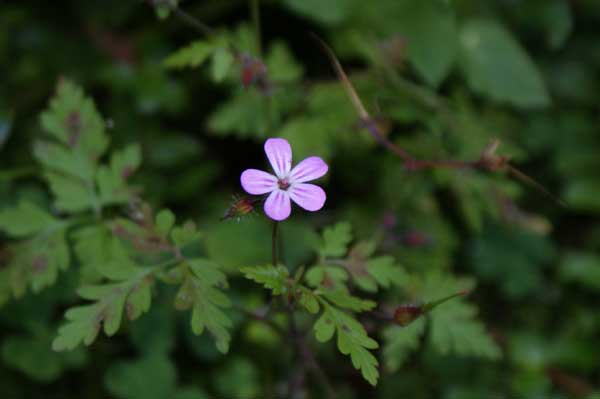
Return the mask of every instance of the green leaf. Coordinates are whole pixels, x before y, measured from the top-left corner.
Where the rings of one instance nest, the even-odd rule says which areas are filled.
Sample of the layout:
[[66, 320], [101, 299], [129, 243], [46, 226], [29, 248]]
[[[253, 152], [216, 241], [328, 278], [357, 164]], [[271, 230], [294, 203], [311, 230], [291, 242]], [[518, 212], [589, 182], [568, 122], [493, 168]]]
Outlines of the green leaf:
[[361, 370], [363, 376], [371, 385], [375, 386], [379, 377], [379, 373], [377, 369], [378, 361], [368, 350], [378, 348], [377, 342], [367, 336], [366, 331], [362, 325], [348, 314], [336, 309], [330, 305], [324, 303], [324, 312], [314, 325], [315, 336], [319, 342], [328, 342], [333, 336], [334, 332], [337, 332], [337, 345], [340, 352], [351, 357], [352, 363], [355, 368]]
[[333, 320], [327, 312], [327, 307], [322, 315], [316, 322], [314, 326], [315, 336], [318, 341], [323, 343], [329, 341], [333, 336], [335, 332], [335, 325]]
[[375, 250], [375, 243], [361, 242], [356, 245], [350, 250], [348, 258], [343, 261], [343, 265], [352, 278], [352, 281], [361, 289], [368, 292], [377, 292], [378, 285], [388, 289], [391, 284], [399, 285], [407, 280], [407, 275], [400, 266], [395, 264], [394, 258], [390, 256], [384, 256], [372, 259], [367, 259]]
[[85, 181], [89, 181], [93, 179], [96, 165], [94, 160], [83, 156], [78, 152], [64, 146], [64, 145], [47, 141], [38, 140], [34, 144], [33, 152], [36, 159], [39, 162], [45, 167], [56, 171], [64, 175], [76, 177]]
[[431, 312], [431, 326], [430, 335], [431, 343], [436, 350], [443, 354], [452, 353], [459, 355], [480, 357], [495, 360], [501, 358], [501, 352], [498, 346], [487, 333], [483, 324], [475, 319], [476, 313], [476, 309], [471, 305], [456, 300], [447, 303], [443, 306]]
[[109, 392], [116, 397], [139, 399], [161, 399], [171, 397], [176, 387], [176, 381], [177, 373], [174, 365], [165, 354], [160, 354], [156, 355], [148, 355], [133, 361], [124, 361], [118, 362], [110, 366], [104, 378], [105, 384]]
[[579, 179], [569, 182], [565, 192], [564, 197], [569, 206], [579, 210], [596, 213], [600, 213], [600, 203], [598, 199], [600, 195], [600, 182], [598, 179], [586, 178], [579, 178]]
[[21, 371], [33, 380], [38, 382], [47, 383], [57, 380], [63, 373], [69, 369], [79, 367], [86, 361], [86, 353], [81, 350], [65, 353], [56, 353], [51, 350], [51, 342], [52, 338], [48, 331], [44, 331], [34, 336], [10, 336], [5, 339], [2, 344], [2, 357], [6, 365], [17, 370]]
[[214, 44], [203, 40], [199, 40], [193, 42], [187, 46], [176, 51], [164, 60], [164, 66], [171, 69], [180, 69], [188, 67], [194, 68], [203, 64], [215, 50]]
[[141, 147], [138, 143], [133, 143], [118, 151], [113, 152], [111, 156], [110, 165], [111, 169], [115, 175], [118, 175], [125, 179], [131, 175], [140, 166], [142, 159]]
[[248, 267], [244, 267], [239, 270], [244, 273], [245, 277], [265, 286], [265, 288], [272, 290], [274, 295], [281, 295], [286, 293], [288, 289], [289, 272], [286, 267], [279, 265], [277, 266], [269, 265], [264, 266]]
[[560, 264], [559, 269], [559, 275], [561, 279], [566, 282], [574, 282], [594, 290], [600, 291], [600, 256], [592, 253], [578, 252], [570, 252], [565, 255]]
[[231, 336], [228, 330], [232, 325], [231, 321], [222, 309], [229, 307], [231, 303], [227, 296], [210, 283], [215, 281], [201, 279], [191, 273], [187, 273], [183, 283], [178, 292], [175, 298], [175, 307], [179, 310], [184, 310], [192, 308], [191, 325], [193, 333], [197, 335], [202, 334], [205, 328], [212, 334], [216, 341], [216, 345], [220, 352], [227, 353]]
[[223, 81], [228, 74], [233, 64], [234, 58], [229, 48], [218, 47], [214, 52], [212, 60], [212, 76], [215, 82], [219, 82]]
[[348, 279], [348, 274], [345, 268], [328, 266], [313, 266], [308, 271], [305, 276], [306, 281], [310, 286], [315, 287], [323, 286], [327, 288], [333, 288], [346, 285], [344, 284]]
[[52, 347], [55, 351], [72, 350], [82, 342], [86, 345], [90, 345], [96, 338], [102, 325], [106, 335], [111, 336], [118, 331], [124, 310], [130, 320], [134, 320], [149, 309], [151, 300], [152, 269], [146, 268], [138, 268], [136, 272], [129, 275], [127, 279], [119, 283], [81, 287], [78, 292], [81, 297], [98, 301], [92, 304], [71, 308], [64, 314], [68, 322], [58, 329], [58, 335], [52, 343]]
[[322, 295], [334, 304], [339, 307], [351, 310], [357, 312], [367, 311], [375, 308], [377, 304], [374, 301], [362, 299], [351, 295], [345, 287], [333, 290], [328, 290], [322, 293]]
[[187, 221], [181, 226], [175, 226], [172, 230], [170, 235], [171, 239], [176, 246], [181, 247], [186, 245], [197, 240], [202, 236], [201, 232], [197, 231], [196, 226], [192, 221]]
[[141, 150], [138, 144], [131, 144], [120, 151], [116, 151], [111, 155], [110, 166], [101, 166], [98, 170], [96, 180], [100, 196], [100, 200], [104, 205], [126, 203], [130, 201], [132, 195], [131, 191], [127, 185], [127, 180], [139, 166], [141, 162]]
[[209, 127], [214, 131], [220, 135], [228, 135], [234, 133], [240, 138], [257, 136], [261, 138], [265, 136], [269, 126], [269, 121], [264, 106], [265, 100], [258, 91], [251, 90], [247, 90], [233, 97], [228, 101], [222, 104], [213, 115], [209, 118]]
[[294, 151], [294, 156], [300, 159], [317, 154], [326, 160], [331, 157], [331, 145], [332, 137], [331, 132], [328, 128], [329, 121], [321, 115], [321, 117], [312, 115], [308, 116], [304, 115], [288, 119], [285, 124], [281, 127], [279, 136], [288, 140], [293, 145]]
[[213, 285], [223, 287], [227, 287], [227, 282], [226, 275], [220, 269], [219, 265], [211, 260], [203, 258], [193, 258], [188, 260], [188, 264], [194, 275], [208, 285]]
[[285, 42], [277, 40], [270, 47], [265, 61], [268, 68], [268, 73], [269, 79], [275, 82], [287, 82], [298, 81], [303, 76], [303, 68], [294, 58], [291, 52]]
[[385, 288], [389, 288], [392, 284], [399, 285], [405, 283], [408, 279], [406, 272], [398, 265], [396, 263], [394, 258], [390, 256], [382, 256], [368, 260], [366, 268], [369, 274], [376, 280], [378, 284]]
[[383, 349], [383, 353], [386, 367], [392, 372], [397, 371], [403, 364], [411, 352], [419, 347], [420, 339], [425, 329], [425, 318], [420, 318], [405, 327], [394, 326], [387, 328], [383, 332], [385, 343]]
[[219, 368], [215, 375], [214, 382], [215, 388], [219, 394], [213, 397], [223, 398], [263, 398], [268, 396], [261, 393], [262, 387], [260, 381], [259, 369], [255, 363], [246, 358], [235, 356], [228, 360], [223, 367]]
[[93, 207], [95, 202], [95, 195], [93, 189], [86, 185], [83, 181], [68, 177], [52, 172], [48, 172], [44, 175], [55, 198], [55, 206], [60, 210], [68, 212], [79, 212], [87, 210]]
[[277, 87], [268, 95], [257, 89], [250, 89], [241, 91], [222, 104], [210, 117], [208, 123], [211, 133], [221, 136], [235, 135], [236, 137], [261, 139], [266, 137], [270, 131], [278, 129], [284, 118], [300, 104], [304, 95], [302, 91], [297, 87], [291, 85], [284, 87]]
[[325, 228], [323, 232], [323, 242], [320, 251], [322, 257], [340, 257], [345, 255], [348, 245], [352, 239], [350, 222], [340, 222], [333, 226]]
[[319, 312], [320, 308], [317, 295], [312, 291], [305, 287], [301, 286], [299, 288], [299, 296], [298, 301], [310, 314], [315, 314]]
[[398, 2], [398, 9], [396, 14], [399, 18], [395, 19], [399, 34], [406, 40], [406, 48], [408, 60], [429, 85], [436, 87], [442, 82], [449, 73], [454, 63], [457, 51], [458, 37], [454, 14], [450, 4], [436, 0], [406, 0]]
[[105, 124], [94, 103], [91, 99], [85, 97], [82, 89], [67, 79], [60, 79], [56, 94], [50, 101], [49, 109], [41, 114], [41, 125], [47, 132], [64, 145], [92, 161], [97, 160], [107, 149], [109, 142], [108, 137], [105, 133]]
[[545, 289], [543, 268], [553, 260], [555, 255], [555, 248], [547, 237], [525, 231], [515, 226], [511, 226], [488, 224], [480, 236], [475, 239], [471, 246], [471, 259], [472, 267], [481, 278], [491, 281], [498, 286], [509, 296], [513, 298], [519, 298]]
[[15, 208], [4, 209], [0, 211], [0, 230], [2, 230], [11, 237], [20, 238], [29, 236], [51, 228], [54, 226], [59, 226], [61, 222], [33, 203], [22, 201]]
[[542, 107], [550, 104], [550, 99], [541, 75], [532, 60], [510, 33], [500, 25], [492, 21], [473, 19], [464, 24], [460, 33], [460, 51], [459, 64], [471, 89], [496, 101], [508, 103], [521, 108]]
[[[459, 355], [480, 357], [494, 360], [501, 357], [501, 352], [499, 347], [487, 333], [485, 327], [476, 317], [477, 310], [474, 306], [466, 303], [461, 299], [457, 298], [447, 302], [429, 312], [430, 324], [429, 337], [432, 347], [442, 354], [453, 353]], [[472, 287], [473, 283], [468, 280], [457, 280], [438, 271], [431, 271], [417, 282], [422, 297], [429, 301], [445, 297]]]
[[5, 230], [10, 234], [21, 237], [35, 235], [27, 240], [11, 245], [8, 250], [7, 264], [4, 269], [5, 288], [3, 296], [5, 301], [11, 290], [14, 297], [19, 297], [24, 294], [28, 285], [36, 293], [46, 287], [54, 284], [60, 270], [66, 270], [70, 263], [70, 253], [66, 238], [66, 230], [68, 223], [55, 219], [34, 205], [22, 202], [16, 209], [0, 211], [0, 229]]
[[105, 133], [105, 123], [91, 99], [85, 97], [83, 91], [70, 81], [63, 79], [58, 83], [57, 93], [50, 102], [49, 108], [41, 116], [42, 127], [54, 140], [37, 141], [34, 148], [34, 156], [42, 164], [45, 177], [55, 198], [55, 205], [60, 211], [77, 212], [93, 209], [98, 213], [104, 204], [126, 203], [130, 198], [131, 194], [126, 184], [126, 179], [139, 165], [141, 158], [139, 146], [132, 145], [111, 155], [110, 166], [98, 167], [98, 161], [105, 153], [109, 143], [108, 137]]
[[75, 244], [74, 249], [82, 267], [82, 281], [91, 283], [98, 282], [103, 277], [113, 280], [121, 281], [131, 277], [137, 270], [134, 264], [130, 259], [126, 249], [122, 241], [112, 233], [106, 225], [91, 225], [77, 230], [73, 234]]
[[175, 224], [175, 216], [172, 211], [167, 209], [163, 209], [157, 213], [155, 220], [155, 224], [156, 230], [159, 235], [164, 238], [168, 237], [172, 229]]

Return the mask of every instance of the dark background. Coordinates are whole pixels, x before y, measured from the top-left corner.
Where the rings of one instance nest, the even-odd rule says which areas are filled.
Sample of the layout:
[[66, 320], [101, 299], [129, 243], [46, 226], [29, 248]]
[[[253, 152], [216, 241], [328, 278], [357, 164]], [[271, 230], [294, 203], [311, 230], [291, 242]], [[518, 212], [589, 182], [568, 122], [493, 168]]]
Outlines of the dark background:
[[[330, 174], [323, 184], [329, 197], [324, 211], [309, 216], [295, 209], [285, 250], [290, 263], [311, 262], [307, 242], [315, 238], [313, 230], [342, 219], [351, 221], [357, 238], [378, 238], [381, 252], [394, 255], [406, 269], [417, 274], [438, 271], [458, 277], [472, 276], [478, 285], [468, 300], [478, 306], [481, 320], [504, 354], [498, 360], [434, 351], [426, 341], [409, 353], [385, 355], [381, 384], [373, 391], [332, 347], [314, 343], [325, 369], [344, 397], [542, 398], [595, 397], [600, 390], [600, 318], [597, 307], [600, 284], [600, 130], [600, 2], [594, 0], [410, 1], [393, 0], [361, 1], [260, 0], [262, 54], [233, 38], [235, 45], [260, 59], [279, 40], [296, 60], [286, 63], [300, 66], [304, 74], [273, 83], [273, 93], [265, 95], [257, 87], [243, 88], [237, 63], [222, 82], [214, 82], [209, 65], [188, 69], [166, 69], [162, 63], [169, 54], [203, 36], [175, 16], [159, 21], [151, 5], [141, 1], [0, 1], [0, 208], [27, 197], [48, 204], [49, 195], [31, 155], [32, 142], [42, 134], [38, 118], [62, 76], [81, 84], [110, 124], [111, 148], [138, 141], [143, 147], [144, 163], [134, 180], [152, 206], [171, 208], [181, 220], [191, 217], [206, 231], [209, 253], [232, 271], [246, 263], [269, 262], [268, 228], [259, 215], [238, 223], [218, 223], [235, 193], [241, 193], [238, 176], [244, 168], [266, 166], [261, 143], [267, 137], [284, 136], [293, 144], [296, 162], [306, 155], [321, 155], [330, 165]], [[90, 347], [64, 355], [48, 350], [66, 304], [75, 301], [73, 267], [52, 288], [3, 305], [0, 311], [0, 392], [5, 397], [164, 397], [177, 391], [177, 397], [272, 397], [285, 391], [291, 354], [285, 343], [240, 319], [230, 354], [221, 356], [207, 336], [193, 337], [184, 314], [172, 312], [169, 289], [160, 289], [152, 312], [112, 338], [102, 336]], [[541, 184], [550, 194], [505, 172], [462, 169], [407, 171], [398, 159], [378, 145], [357, 123], [358, 117], [337, 81], [327, 56], [309, 33], [314, 32], [332, 45], [366, 105], [389, 138], [419, 159], [476, 160], [492, 138], [502, 140], [498, 153], [510, 157], [511, 164]], [[180, 7], [219, 32], [234, 32], [243, 23], [253, 33], [249, 2], [233, 0], [186, 1]], [[253, 96], [256, 105], [281, 109], [268, 117], [247, 105], [226, 107], [243, 96]], [[383, 303], [430, 298], [393, 292], [378, 299]], [[253, 293], [260, 288], [234, 278], [231, 292]], [[169, 357], [154, 357], [148, 346], [166, 347]], [[307, 381], [307, 397], [319, 391]], [[400, 359], [393, 367], [387, 357]]]

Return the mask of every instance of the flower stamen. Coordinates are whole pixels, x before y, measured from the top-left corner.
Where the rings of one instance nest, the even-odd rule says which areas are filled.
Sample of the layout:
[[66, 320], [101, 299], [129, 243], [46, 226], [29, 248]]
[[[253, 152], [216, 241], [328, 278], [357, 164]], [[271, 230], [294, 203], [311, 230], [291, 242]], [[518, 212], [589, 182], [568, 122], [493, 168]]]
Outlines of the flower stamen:
[[279, 189], [286, 191], [290, 186], [290, 183], [287, 178], [282, 178], [284, 179], [278, 179], [278, 185]]

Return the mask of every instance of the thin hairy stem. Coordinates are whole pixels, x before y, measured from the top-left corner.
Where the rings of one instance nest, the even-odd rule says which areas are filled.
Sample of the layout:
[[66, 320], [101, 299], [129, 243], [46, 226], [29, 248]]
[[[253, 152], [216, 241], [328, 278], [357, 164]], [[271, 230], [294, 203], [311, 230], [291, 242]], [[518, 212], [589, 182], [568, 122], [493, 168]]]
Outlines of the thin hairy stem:
[[278, 253], [277, 249], [278, 249], [277, 243], [278, 235], [278, 228], [279, 222], [274, 220], [272, 230], [272, 247], [271, 245], [272, 253], [272, 263], [274, 266], [278, 264]]
[[259, 0], [250, 0], [250, 11], [254, 29], [256, 45], [257, 54], [260, 59], [262, 56], [261, 35], [260, 6]]
[[[506, 171], [513, 177], [533, 187], [562, 206], [566, 206], [566, 204], [547, 190], [540, 184], [508, 163], [508, 158], [504, 156], [499, 156], [494, 153], [499, 144], [499, 140], [494, 140], [482, 151], [479, 159], [471, 161], [449, 160], [417, 160], [403, 148], [392, 142], [380, 129], [378, 125], [365, 108], [359, 96], [332, 49], [318, 37], [313, 34], [313, 38], [319, 43], [329, 58], [339, 80], [358, 114], [361, 127], [365, 128], [378, 143], [402, 160], [406, 170], [413, 171], [431, 169], [470, 169], [491, 172]], [[442, 101], [423, 91], [418, 93], [425, 104], [433, 108], [441, 108], [447, 113]], [[408, 82], [401, 82], [404, 86]], [[396, 83], [401, 81], [396, 78]], [[413, 93], [415, 88], [411, 87]]]
[[[299, 330], [296, 324], [294, 314], [294, 308], [293, 304], [288, 305], [289, 329], [290, 337], [296, 347], [297, 351], [304, 366], [308, 368], [324, 389], [326, 393], [326, 398], [335, 398], [336, 396], [335, 392], [327, 376], [320, 365], [306, 341], [303, 335]], [[290, 383], [290, 397], [296, 387], [293, 379]]]
[[172, 9], [173, 13], [183, 21], [197, 30], [202, 33], [208, 36], [212, 35], [213, 33], [212, 29], [208, 26], [204, 24], [197, 19], [193, 17], [189, 14], [175, 5]]

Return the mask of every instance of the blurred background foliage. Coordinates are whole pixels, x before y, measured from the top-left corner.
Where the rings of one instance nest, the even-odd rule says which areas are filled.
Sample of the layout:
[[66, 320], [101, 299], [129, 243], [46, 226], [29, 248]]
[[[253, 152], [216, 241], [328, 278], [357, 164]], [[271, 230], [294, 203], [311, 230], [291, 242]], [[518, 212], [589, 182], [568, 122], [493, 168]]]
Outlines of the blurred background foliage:
[[[313, 346], [340, 397], [483, 398], [600, 397], [600, 316], [596, 305], [600, 292], [600, 2], [593, 0], [261, 0], [258, 32], [250, 0], [184, 0], [179, 6], [216, 30], [212, 37], [203, 36], [172, 15], [158, 15], [147, 2], [133, 0], [43, 1], [0, 2], [0, 211], [25, 199], [48, 209], [52, 201], [34, 160], [32, 144], [42, 134], [38, 117], [63, 76], [83, 86], [107, 121], [112, 149], [139, 142], [143, 162], [133, 181], [153, 207], [173, 209], [179, 220], [194, 219], [205, 237], [205, 253], [235, 276], [239, 267], [270, 262], [270, 226], [258, 216], [235, 222], [218, 222], [235, 192], [240, 193], [239, 174], [244, 168], [263, 166], [262, 142], [266, 137], [283, 136], [291, 142], [296, 160], [316, 153], [331, 164], [325, 187], [329, 197], [324, 211], [310, 215], [298, 211], [283, 225], [284, 261], [293, 266], [312, 263], [319, 237], [315, 230], [341, 220], [350, 221], [357, 240], [377, 240], [381, 253], [392, 255], [408, 272], [423, 277], [375, 298], [388, 305], [443, 296], [449, 287], [475, 287], [469, 300], [478, 307], [482, 324], [469, 321], [476, 308], [460, 302], [439, 308], [431, 322], [376, 330], [364, 324], [380, 343], [381, 381], [374, 391], [328, 345]], [[80, 276], [71, 269], [44, 290], [4, 304], [0, 311], [0, 392], [3, 397], [252, 398], [281, 396], [289, 375], [292, 348], [264, 325], [233, 313], [234, 335], [229, 355], [221, 355], [207, 336], [193, 336], [185, 314], [172, 312], [169, 287], [157, 290], [152, 310], [111, 338], [102, 336], [90, 347], [57, 353], [50, 348], [65, 307], [74, 303]], [[493, 137], [501, 140], [500, 153], [568, 204], [564, 208], [533, 187], [503, 173], [449, 169], [410, 171], [362, 130], [357, 115], [312, 32], [332, 44], [364, 103], [387, 136], [419, 159], [475, 160]], [[244, 88], [244, 69], [231, 53], [230, 43], [251, 60], [264, 60], [268, 81], [257, 78]], [[265, 300], [260, 287], [234, 279], [229, 295], [258, 306]], [[496, 343], [471, 341], [485, 325]], [[8, 238], [1, 238], [0, 268], [6, 266]], [[313, 385], [305, 383], [306, 396], [317, 395]]]

